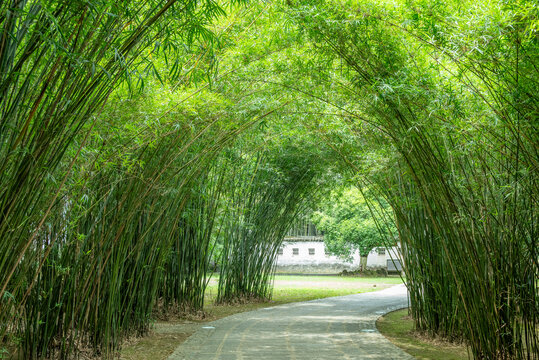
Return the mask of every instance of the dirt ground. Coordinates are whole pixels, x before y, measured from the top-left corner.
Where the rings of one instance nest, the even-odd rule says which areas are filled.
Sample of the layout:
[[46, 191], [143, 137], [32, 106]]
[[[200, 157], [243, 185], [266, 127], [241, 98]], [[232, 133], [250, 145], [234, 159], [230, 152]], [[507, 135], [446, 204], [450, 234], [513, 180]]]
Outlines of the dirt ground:
[[193, 322], [186, 320], [178, 320], [171, 322], [162, 322], [156, 323], [150, 334], [142, 338], [133, 340], [128, 344], [124, 345], [123, 349], [120, 354], [120, 359], [125, 360], [140, 360], [147, 359], [158, 360], [165, 359], [174, 352], [175, 348], [200, 328], [204, 324], [201, 322]]

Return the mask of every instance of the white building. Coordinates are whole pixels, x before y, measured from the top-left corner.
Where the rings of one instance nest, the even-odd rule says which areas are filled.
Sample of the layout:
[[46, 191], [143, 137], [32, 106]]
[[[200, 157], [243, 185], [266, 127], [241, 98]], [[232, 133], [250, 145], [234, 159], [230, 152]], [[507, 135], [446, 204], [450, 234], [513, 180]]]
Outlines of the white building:
[[[282, 272], [296, 272], [335, 273], [344, 270], [358, 270], [360, 262], [359, 250], [353, 254], [351, 262], [347, 262], [336, 256], [330, 255], [326, 252], [323, 236], [306, 236], [286, 237], [281, 248], [279, 250], [277, 258], [277, 271]], [[367, 268], [385, 268], [390, 271], [395, 270], [401, 270], [399, 250], [398, 247], [393, 247], [387, 250], [381, 246], [372, 250], [369, 254], [367, 260]]]

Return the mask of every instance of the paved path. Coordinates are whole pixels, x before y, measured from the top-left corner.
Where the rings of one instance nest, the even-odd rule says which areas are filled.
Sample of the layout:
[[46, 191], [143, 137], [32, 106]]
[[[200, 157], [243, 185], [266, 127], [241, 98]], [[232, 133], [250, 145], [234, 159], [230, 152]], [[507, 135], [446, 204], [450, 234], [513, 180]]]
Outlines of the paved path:
[[292, 360], [373, 359], [413, 359], [412, 357], [393, 345], [375, 329], [375, 321], [382, 314], [407, 306], [406, 289], [402, 284], [384, 290], [361, 294], [344, 296], [283, 305], [234, 315], [206, 324], [185, 342], [170, 356], [168, 360], [184, 360], [235, 359], [239, 360], [288, 359]]

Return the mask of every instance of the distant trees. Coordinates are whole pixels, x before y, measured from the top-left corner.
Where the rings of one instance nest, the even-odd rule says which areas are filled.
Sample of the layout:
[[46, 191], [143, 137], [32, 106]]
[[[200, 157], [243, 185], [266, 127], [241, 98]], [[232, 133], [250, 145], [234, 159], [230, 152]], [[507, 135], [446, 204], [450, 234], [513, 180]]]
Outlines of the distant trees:
[[[366, 201], [359, 190], [355, 187], [349, 187], [332, 192], [321, 208], [313, 213], [312, 219], [318, 229], [324, 232], [324, 240], [326, 247], [330, 253], [341, 257], [347, 260], [351, 259], [354, 252], [359, 249], [360, 259], [360, 271], [365, 270], [367, 263], [367, 256], [374, 247], [384, 246], [388, 243], [387, 239], [390, 234], [385, 226], [378, 227], [375, 219]], [[379, 206], [372, 204], [371, 205], [380, 210]]]

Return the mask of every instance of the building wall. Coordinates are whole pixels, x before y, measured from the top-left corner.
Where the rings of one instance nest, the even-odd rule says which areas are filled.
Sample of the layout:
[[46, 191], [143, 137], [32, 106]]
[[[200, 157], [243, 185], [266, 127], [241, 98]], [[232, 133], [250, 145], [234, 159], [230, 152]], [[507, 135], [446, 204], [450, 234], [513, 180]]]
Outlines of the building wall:
[[[347, 262], [338, 257], [326, 254], [324, 241], [315, 237], [311, 240], [284, 240], [282, 248], [282, 254], [277, 255], [277, 271], [293, 271], [306, 272], [313, 271], [323, 273], [327, 273], [338, 272], [344, 270], [356, 270], [359, 266], [360, 255], [358, 250], [353, 254], [353, 258], [351, 262]], [[367, 259], [367, 267], [387, 267], [387, 260], [391, 258], [390, 255], [394, 258], [401, 258], [397, 254], [397, 248], [395, 247], [388, 250], [376, 248], [371, 251]]]

